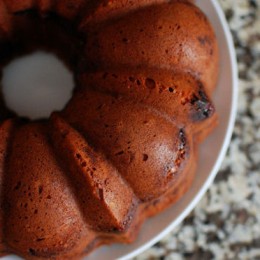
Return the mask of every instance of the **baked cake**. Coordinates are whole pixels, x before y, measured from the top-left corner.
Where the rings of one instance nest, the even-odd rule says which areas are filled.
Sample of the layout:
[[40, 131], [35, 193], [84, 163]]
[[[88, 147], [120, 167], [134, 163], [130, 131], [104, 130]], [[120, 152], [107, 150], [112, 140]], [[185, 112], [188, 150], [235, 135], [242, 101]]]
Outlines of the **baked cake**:
[[126, 0], [61, 0], [0, 0], [0, 65], [2, 69], [12, 58], [42, 49], [55, 53], [73, 71], [75, 80], [75, 92], [63, 111], [55, 112], [47, 119], [32, 121], [17, 116], [5, 106], [4, 99], [0, 98], [0, 255], [13, 253], [28, 259], [77, 259], [87, 254], [98, 246], [113, 243], [130, 243], [135, 239], [144, 220], [160, 212], [181, 198], [191, 185], [195, 174], [199, 144], [215, 127], [217, 118], [211, 98], [218, 77], [218, 50], [215, 35], [207, 18], [191, 1], [143, 0], [136, 1]]

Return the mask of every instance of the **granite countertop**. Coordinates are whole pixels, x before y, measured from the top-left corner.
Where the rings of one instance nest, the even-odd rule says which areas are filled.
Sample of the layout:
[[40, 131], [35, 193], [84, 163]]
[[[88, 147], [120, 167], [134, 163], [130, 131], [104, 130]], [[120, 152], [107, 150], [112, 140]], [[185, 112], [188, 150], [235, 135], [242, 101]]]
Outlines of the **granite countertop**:
[[260, 259], [260, 0], [218, 0], [225, 12], [234, 39], [238, 61], [239, 77], [239, 102], [238, 113], [234, 131], [229, 149], [221, 168], [212, 186], [191, 214], [171, 233], [154, 246], [135, 259], [156, 259], [191, 260], [226, 259]]

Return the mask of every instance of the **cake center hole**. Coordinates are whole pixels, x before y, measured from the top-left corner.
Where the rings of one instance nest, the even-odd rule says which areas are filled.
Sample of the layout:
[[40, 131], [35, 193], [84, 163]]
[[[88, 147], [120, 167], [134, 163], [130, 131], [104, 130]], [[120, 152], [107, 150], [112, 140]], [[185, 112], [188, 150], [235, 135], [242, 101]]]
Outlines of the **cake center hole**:
[[48, 118], [53, 111], [58, 111], [63, 109], [71, 97], [74, 86], [73, 74], [55, 55], [48, 53], [39, 51], [32, 54], [21, 57], [14, 60], [4, 67], [2, 80], [3, 94], [7, 107], [13, 111], [19, 116], [29, 118], [33, 120], [38, 119]]

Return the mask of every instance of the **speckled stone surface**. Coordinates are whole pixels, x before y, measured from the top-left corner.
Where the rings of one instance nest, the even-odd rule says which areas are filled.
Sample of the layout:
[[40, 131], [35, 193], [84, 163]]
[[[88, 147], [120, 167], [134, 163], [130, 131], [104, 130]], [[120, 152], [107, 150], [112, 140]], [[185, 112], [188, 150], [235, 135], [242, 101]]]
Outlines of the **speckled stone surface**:
[[239, 101], [238, 114], [232, 140], [227, 154], [214, 183], [201, 201], [189, 216], [173, 232], [151, 248], [135, 259], [147, 259], [199, 260], [218, 259], [260, 259], [260, 0], [218, 0], [225, 12], [234, 39], [238, 61], [239, 75]]

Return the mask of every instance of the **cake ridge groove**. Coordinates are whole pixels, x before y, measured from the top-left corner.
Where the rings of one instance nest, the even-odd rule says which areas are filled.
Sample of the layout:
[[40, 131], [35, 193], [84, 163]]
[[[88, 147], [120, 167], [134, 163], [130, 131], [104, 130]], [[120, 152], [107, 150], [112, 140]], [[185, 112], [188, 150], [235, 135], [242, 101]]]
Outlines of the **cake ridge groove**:
[[[87, 198], [92, 195], [92, 206], [95, 210], [92, 215], [90, 212], [92, 207], [87, 207], [87, 214], [93, 217], [95, 216], [94, 222], [95, 222], [93, 226], [93, 219], [87, 219], [87, 222], [94, 228], [101, 229], [124, 230], [127, 223], [128, 211], [132, 212], [132, 208], [136, 203], [136, 199], [132, 192], [131, 187], [123, 181], [117, 172], [117, 170], [110, 165], [91, 148], [85, 139], [81, 136], [72, 128], [57, 114], [53, 114], [51, 120], [54, 146], [58, 144], [59, 149], [62, 147], [64, 151], [68, 152], [70, 153], [66, 155], [70, 158], [74, 158], [72, 165], [69, 165], [70, 173], [73, 173], [75, 169], [79, 172], [73, 176], [80, 179], [79, 184], [83, 182], [83, 186], [87, 186], [86, 182], [88, 183], [89, 187], [85, 189], [86, 192], [92, 191], [92, 194], [80, 194], [80, 190], [85, 190], [81, 187], [77, 187], [78, 195], [79, 199]], [[109, 194], [113, 191], [113, 200], [118, 200], [119, 192], [133, 199], [124, 201], [125, 206], [128, 205], [127, 211], [120, 212], [118, 206], [115, 208], [114, 202], [110, 201]], [[101, 214], [103, 220], [98, 223], [99, 211], [98, 206], [102, 205], [102, 209], [101, 213], [106, 209], [108, 211], [104, 214]], [[113, 181], [119, 184], [116, 191], [113, 185]], [[86, 200], [83, 204], [87, 205], [90, 201]], [[99, 202], [95, 205], [93, 204], [95, 199]], [[73, 137], [73, 143], [69, 140], [72, 135]], [[124, 197], [121, 194], [120, 198], [122, 201]], [[108, 216], [107, 222], [103, 223]], [[86, 209], [82, 209], [86, 212]], [[120, 218], [124, 218], [121, 221]]]
[[[84, 84], [88, 86], [88, 89], [116, 97], [121, 97], [131, 101], [132, 100], [137, 104], [143, 105], [160, 115], [165, 117], [169, 121], [186, 124], [176, 114], [179, 105], [183, 105], [186, 110], [191, 122], [204, 124], [203, 122], [214, 115], [215, 109], [202, 82], [191, 74], [187, 74], [183, 72], [175, 71], [168, 71], [167, 74], [158, 72], [158, 74], [154, 74], [154, 70], [136, 73], [136, 71], [122, 69], [118, 70], [108, 70], [84, 73], [81, 80], [84, 83], [82, 88], [84, 88]], [[153, 98], [157, 98], [156, 105]], [[148, 86], [147, 79], [151, 82]], [[169, 105], [165, 105], [165, 101], [169, 103]], [[183, 94], [183, 89], [187, 92]], [[180, 86], [182, 83], [181, 89], [180, 91]], [[172, 98], [171, 104], [169, 102]], [[185, 78], [186, 82], [182, 79]]]

